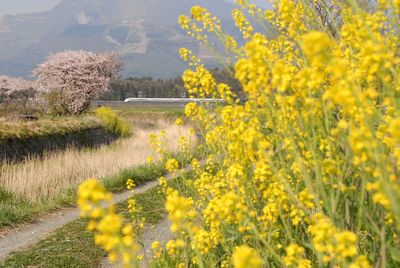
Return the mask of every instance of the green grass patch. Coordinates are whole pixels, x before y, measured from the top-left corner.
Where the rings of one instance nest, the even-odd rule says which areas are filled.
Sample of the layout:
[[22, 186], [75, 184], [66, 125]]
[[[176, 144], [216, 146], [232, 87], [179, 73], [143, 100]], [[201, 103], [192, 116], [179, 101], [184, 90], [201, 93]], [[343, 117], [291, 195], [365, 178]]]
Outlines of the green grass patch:
[[[142, 209], [138, 214], [138, 218], [145, 218], [146, 224], [150, 224], [152, 225], [156, 224], [162, 220], [166, 215], [164, 208], [165, 197], [162, 192], [160, 186], [157, 186], [149, 190], [144, 193], [135, 195], [135, 200], [136, 198], [137, 203]], [[116, 206], [120, 214], [121, 214], [128, 222], [130, 218], [130, 214], [127, 208], [128, 204], [128, 201], [123, 201]]]
[[94, 235], [86, 230], [87, 220], [81, 219], [72, 222], [59, 229], [45, 239], [42, 240], [27, 250], [12, 254], [4, 263], [0, 264], [0, 267], [12, 267], [14, 268], [21, 267], [98, 267], [104, 255], [103, 250], [93, 245]]
[[113, 109], [123, 115], [140, 115], [144, 114], [149, 115], [159, 115], [175, 117], [179, 117], [184, 115], [184, 109], [183, 107], [175, 106], [160, 106], [162, 105], [152, 106], [144, 105], [142, 106], [139, 105], [135, 106], [116, 106], [112, 107]]
[[108, 177], [102, 180], [105, 186], [108, 190], [113, 192], [117, 192], [125, 190], [126, 183], [128, 179], [134, 180], [136, 184], [140, 184], [155, 180], [166, 172], [164, 165], [164, 162], [158, 162], [151, 164], [147, 164], [141, 165], [135, 168], [124, 169], [114, 176]]

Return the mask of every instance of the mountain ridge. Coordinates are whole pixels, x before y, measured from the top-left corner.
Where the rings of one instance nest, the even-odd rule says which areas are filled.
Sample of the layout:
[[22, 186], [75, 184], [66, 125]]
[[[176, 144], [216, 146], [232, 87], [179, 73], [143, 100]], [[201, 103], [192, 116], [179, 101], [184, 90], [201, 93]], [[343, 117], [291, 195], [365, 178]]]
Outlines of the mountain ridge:
[[70, 49], [81, 49], [97, 52], [109, 50], [115, 50], [121, 54], [125, 67], [122, 73], [123, 76], [141, 76], [168, 77], [180, 74], [187, 67], [179, 58], [178, 51], [179, 47], [185, 46], [197, 51], [199, 47], [196, 41], [192, 40], [186, 36], [177, 24], [177, 19], [180, 14], [188, 14], [192, 5], [201, 4], [224, 21], [230, 20], [232, 5], [223, 1], [207, 0], [93, 0], [65, 0], [56, 6], [52, 10], [20, 15], [8, 15], [0, 17], [0, 67], [0, 73], [15, 76], [30, 77], [30, 71], [50, 53]]

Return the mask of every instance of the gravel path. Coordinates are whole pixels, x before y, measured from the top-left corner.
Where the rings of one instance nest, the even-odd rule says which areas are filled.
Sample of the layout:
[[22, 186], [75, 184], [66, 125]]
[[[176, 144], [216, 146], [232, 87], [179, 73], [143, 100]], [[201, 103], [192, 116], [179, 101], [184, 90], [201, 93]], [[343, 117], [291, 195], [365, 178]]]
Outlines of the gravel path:
[[[5, 232], [0, 233], [0, 261], [2, 261], [13, 252], [24, 249], [38, 242], [52, 232], [70, 222], [79, 218], [79, 208], [69, 208], [67, 209], [62, 209], [50, 214], [48, 214], [41, 218], [30, 224], [25, 224], [13, 229], [4, 231]], [[158, 185], [158, 180], [156, 180], [145, 184], [135, 189], [135, 194], [141, 194]], [[116, 204], [128, 199], [131, 195], [131, 191], [127, 191], [118, 194], [114, 194], [112, 203]], [[169, 175], [165, 176], [167, 180], [168, 180], [176, 176], [170, 173]], [[182, 172], [189, 171], [192, 167], [187, 167], [182, 170]]]
[[145, 229], [142, 236], [143, 246], [142, 251], [144, 256], [146, 256], [147, 260], [150, 260], [152, 256], [151, 251], [151, 245], [154, 241], [158, 241], [163, 244], [164, 243], [173, 238], [173, 234], [171, 233], [170, 228], [171, 225], [168, 219], [165, 219], [153, 226], [149, 227]]
[[[141, 267], [148, 267], [147, 262], [150, 261], [152, 256], [151, 251], [151, 246], [152, 242], [157, 241], [163, 244], [169, 240], [173, 238], [173, 234], [170, 231], [170, 223], [166, 218], [157, 224], [146, 228], [145, 229], [142, 235], [142, 239], [143, 243], [142, 248], [142, 253], [145, 258], [142, 263]], [[103, 268], [117, 268], [124, 266], [121, 264], [111, 264], [106, 256], [103, 261], [100, 267]]]

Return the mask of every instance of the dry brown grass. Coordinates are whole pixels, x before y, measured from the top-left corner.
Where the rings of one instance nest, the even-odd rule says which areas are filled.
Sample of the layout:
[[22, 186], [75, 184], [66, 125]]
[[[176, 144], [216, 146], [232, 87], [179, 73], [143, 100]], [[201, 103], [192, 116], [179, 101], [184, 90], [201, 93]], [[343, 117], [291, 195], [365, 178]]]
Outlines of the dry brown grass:
[[123, 169], [136, 166], [145, 163], [146, 159], [152, 152], [149, 146], [148, 138], [149, 134], [165, 130], [169, 141], [168, 147], [172, 152], [178, 148], [178, 139], [181, 134], [187, 135], [189, 127], [177, 127], [168, 120], [163, 120], [159, 120], [146, 123], [142, 121], [143, 126], [135, 126], [135, 133], [133, 137], [120, 140], [111, 145], [89, 150], [83, 150], [69, 149], [63, 152], [46, 155], [43, 159], [34, 158], [18, 164], [4, 164], [0, 166], [0, 186], [5, 190], [13, 193], [19, 196], [33, 201], [42, 198], [52, 198], [63, 189], [67, 189], [76, 186], [85, 179], [92, 177], [99, 178], [109, 176], [115, 174]]

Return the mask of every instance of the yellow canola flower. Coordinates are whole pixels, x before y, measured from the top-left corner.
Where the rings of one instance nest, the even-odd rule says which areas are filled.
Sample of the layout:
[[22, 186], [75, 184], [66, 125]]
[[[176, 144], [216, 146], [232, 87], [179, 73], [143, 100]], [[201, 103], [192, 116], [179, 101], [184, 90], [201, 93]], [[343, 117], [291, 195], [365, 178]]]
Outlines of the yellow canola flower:
[[261, 268], [263, 264], [262, 260], [260, 256], [256, 251], [256, 250], [246, 245], [242, 245], [237, 247], [236, 247], [232, 255], [232, 259], [233, 267], [236, 268]]
[[[164, 253], [159, 245], [157, 265], [182, 267], [186, 265], [212, 267], [217, 263], [224, 267], [293, 267], [336, 266], [353, 268], [379, 266], [382, 258], [372, 250], [378, 247], [385, 249], [385, 257], [389, 266], [397, 262], [394, 252], [400, 245], [398, 234], [400, 229], [400, 127], [400, 56], [398, 29], [398, 0], [379, 1], [377, 6], [358, 6], [358, 2], [273, 0], [273, 9], [265, 11], [258, 9], [248, 1], [236, 1], [240, 5], [233, 12], [234, 22], [242, 34], [238, 40], [222, 32], [219, 20], [201, 6], [193, 7], [189, 16], [180, 15], [179, 20], [183, 31], [201, 43], [200, 52], [205, 47], [218, 51], [228, 71], [221, 75], [220, 70], [210, 71], [202, 63], [203, 53], [198, 57], [189, 49], [183, 48], [178, 52], [190, 67], [182, 75], [183, 83], [191, 98], [223, 98], [225, 102], [214, 106], [195, 102], [185, 105], [185, 115], [199, 134], [201, 158], [206, 160], [204, 166], [197, 160], [192, 161], [194, 172], [185, 179], [169, 185], [164, 178], [160, 178], [162, 193], [166, 195], [165, 205], [176, 239], [167, 242]], [[107, 215], [115, 215], [113, 210], [102, 210], [98, 204], [109, 199], [108, 193], [94, 182], [82, 186], [79, 202], [83, 214], [90, 216], [89, 229], [98, 232], [98, 224]], [[121, 231], [102, 233], [97, 239], [110, 248], [109, 255], [113, 258], [122, 258], [134, 265], [135, 254], [128, 255], [133, 246], [131, 237]], [[164, 133], [150, 137], [150, 144], [159, 154], [167, 153]], [[175, 172], [180, 164], [171, 158], [166, 164], [166, 169]], [[189, 139], [179, 138], [180, 147], [187, 152]], [[128, 201], [134, 215], [140, 210], [135, 201]], [[143, 222], [133, 217], [135, 234]], [[256, 20], [259, 26], [251, 25]], [[223, 44], [214, 44], [219, 39]]]
[[372, 267], [367, 257], [363, 255], [357, 257], [357, 259], [353, 262], [350, 264], [349, 268], [370, 268]]
[[205, 230], [201, 229], [195, 232], [194, 239], [193, 247], [194, 249], [199, 251], [201, 254], [205, 254], [209, 252], [213, 246], [213, 243], [212, 238], [210, 233]]
[[128, 190], [132, 189], [136, 186], [135, 182], [131, 179], [128, 179], [126, 183], [127, 188]]
[[175, 122], [176, 125], [179, 126], [183, 125], [183, 119], [181, 118], [177, 118]]
[[246, 18], [242, 11], [238, 10], [239, 9], [234, 9], [232, 12], [232, 16], [234, 21], [236, 25], [242, 33], [244, 38], [246, 39], [251, 38], [251, 37], [253, 33], [253, 28], [250, 23]]
[[204, 11], [205, 13], [205, 9], [203, 7], [199, 6], [193, 6], [191, 9], [191, 13], [193, 18], [196, 20], [201, 21], [203, 17]]
[[153, 156], [149, 156], [148, 158], [147, 156], [146, 163], [149, 164], [153, 164], [154, 162], [154, 157]]
[[166, 247], [165, 245], [167, 251], [170, 256], [174, 256], [177, 255], [179, 250], [183, 248], [185, 244], [183, 240], [177, 239], [179, 240], [170, 240], [166, 243]]
[[294, 243], [291, 243], [286, 249], [286, 255], [283, 260], [285, 264], [289, 267], [306, 268], [310, 268], [313, 266], [312, 265], [311, 261], [304, 258], [305, 252], [304, 248]]
[[191, 117], [196, 116], [197, 114], [197, 104], [195, 103], [190, 103], [185, 106], [185, 112], [186, 116]]
[[175, 159], [170, 159], [166, 162], [165, 167], [168, 172], [174, 172], [178, 170], [179, 168], [179, 162]]
[[324, 65], [329, 58], [330, 50], [334, 43], [326, 33], [322, 32], [313, 31], [307, 33], [302, 36], [301, 45], [303, 51], [307, 59], [312, 65], [317, 66], [323, 63]]
[[192, 222], [196, 214], [196, 213], [193, 207], [194, 201], [190, 198], [182, 197], [175, 191], [174, 191], [168, 195], [166, 200], [165, 207], [168, 213], [169, 218], [172, 222], [171, 227], [171, 231], [175, 233], [175, 232], [184, 231], [188, 230], [192, 225]]
[[81, 210], [81, 215], [84, 216], [91, 212], [97, 206], [104, 201], [110, 201], [112, 198], [111, 194], [107, 192], [104, 186], [99, 183], [97, 179], [88, 179], [79, 186], [78, 193], [78, 205]]
[[342, 231], [344, 232], [337, 233], [335, 237], [337, 241], [337, 245], [335, 249], [336, 253], [337, 254], [342, 258], [352, 257], [356, 255], [357, 255], [358, 251], [356, 245], [357, 240], [357, 236], [352, 232], [348, 231]]
[[189, 50], [185, 48], [180, 48], [179, 51], [179, 53], [181, 57], [184, 61], [187, 61], [189, 57]]
[[351, 257], [357, 256], [358, 252], [357, 245], [357, 235], [352, 232], [348, 231], [338, 231], [336, 227], [332, 223], [326, 216], [320, 213], [316, 213], [312, 218], [313, 224], [308, 227], [308, 230], [312, 236], [312, 241], [316, 251], [323, 254], [323, 261], [327, 263], [332, 260], [336, 259], [341, 261]]

